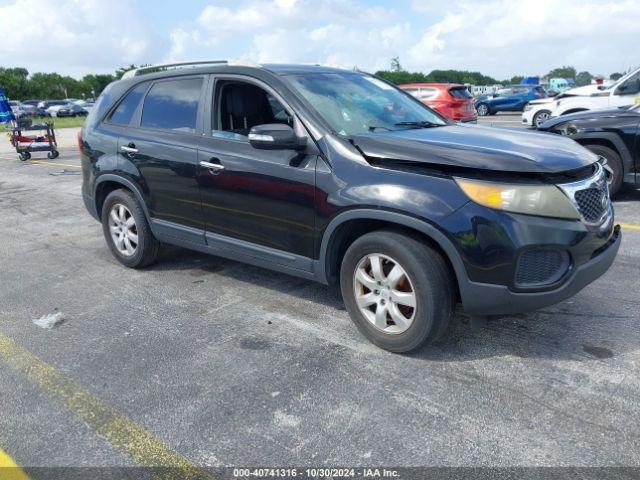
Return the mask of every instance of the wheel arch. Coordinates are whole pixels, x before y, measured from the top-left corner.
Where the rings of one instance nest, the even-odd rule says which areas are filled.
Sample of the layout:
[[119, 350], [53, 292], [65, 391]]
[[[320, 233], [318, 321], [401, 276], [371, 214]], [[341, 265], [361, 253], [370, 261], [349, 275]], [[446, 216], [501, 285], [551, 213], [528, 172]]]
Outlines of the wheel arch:
[[340, 266], [345, 253], [349, 246], [359, 237], [369, 232], [386, 228], [398, 229], [418, 237], [432, 246], [442, 254], [456, 280], [457, 289], [462, 278], [466, 278], [466, 270], [454, 245], [441, 231], [434, 226], [417, 218], [391, 211], [368, 209], [357, 209], [341, 213], [332, 220], [326, 228], [321, 241], [318, 265], [319, 269], [318, 275], [325, 283], [336, 286], [339, 282]]
[[112, 174], [102, 174], [96, 181], [94, 191], [94, 198], [97, 215], [100, 219], [103, 204], [108, 194], [115, 190], [123, 188], [132, 192], [140, 204], [147, 220], [151, 224], [150, 220], [151, 220], [144, 197], [137, 186], [129, 180], [118, 175]]

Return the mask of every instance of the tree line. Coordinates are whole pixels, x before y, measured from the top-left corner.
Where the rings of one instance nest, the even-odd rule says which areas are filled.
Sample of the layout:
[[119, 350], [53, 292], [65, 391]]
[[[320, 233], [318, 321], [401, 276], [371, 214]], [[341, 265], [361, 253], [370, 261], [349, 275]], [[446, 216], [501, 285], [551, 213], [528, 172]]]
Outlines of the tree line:
[[[120, 79], [125, 72], [136, 67], [131, 65], [117, 69], [113, 74], [89, 74], [84, 76], [79, 80], [69, 76], [63, 76], [57, 73], [34, 73], [30, 75], [27, 69], [22, 67], [10, 68], [0, 67], [0, 85], [8, 98], [17, 100], [38, 99], [85, 98], [97, 97], [108, 84], [115, 80]], [[391, 60], [391, 69], [376, 71], [377, 75], [395, 84], [420, 83], [451, 83], [481, 85], [508, 84], [519, 84], [523, 77], [518, 75], [501, 81], [478, 72], [455, 70], [434, 70], [427, 74], [420, 72], [408, 72], [401, 65], [398, 57]], [[579, 72], [572, 66], [563, 66], [552, 70], [542, 78], [573, 78], [578, 86], [589, 85], [593, 77], [591, 73], [585, 71]], [[622, 73], [617, 72], [610, 75], [611, 79], [616, 80], [621, 77]]]
[[89, 74], [84, 76], [79, 80], [69, 76], [64, 76], [57, 73], [34, 73], [30, 75], [27, 69], [22, 67], [8, 68], [0, 67], [0, 85], [9, 99], [16, 100], [39, 99], [88, 98], [97, 97], [108, 84], [120, 78], [128, 70], [137, 67], [132, 66], [120, 68], [112, 74]]
[[[380, 77], [395, 84], [424, 83], [450, 83], [480, 85], [512, 84], [518, 84], [523, 80], [524, 76], [514, 76], [509, 79], [499, 80], [478, 72], [455, 70], [434, 70], [427, 74], [420, 72], [410, 72], [405, 70], [400, 63], [399, 58], [396, 57], [391, 60], [391, 68], [388, 70], [381, 70], [374, 73]], [[581, 86], [590, 84], [593, 76], [590, 72], [586, 71], [579, 72], [572, 66], [564, 66], [553, 69], [541, 78], [571, 78], [575, 80], [577, 86]], [[610, 75], [611, 80], [616, 80], [623, 76], [623, 73], [616, 72]]]

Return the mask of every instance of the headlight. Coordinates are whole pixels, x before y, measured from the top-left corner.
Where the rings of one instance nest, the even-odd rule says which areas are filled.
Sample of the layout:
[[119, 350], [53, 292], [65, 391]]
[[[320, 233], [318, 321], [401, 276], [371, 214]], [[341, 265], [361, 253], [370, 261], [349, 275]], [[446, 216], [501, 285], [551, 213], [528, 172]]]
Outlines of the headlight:
[[529, 111], [533, 109], [533, 108], [534, 107], [529, 104], [527, 104], [526, 106], [525, 104], [524, 111]]
[[580, 215], [569, 199], [554, 185], [503, 184], [486, 181], [474, 180], [463, 178], [455, 178], [456, 183], [471, 200], [479, 204], [490, 208], [512, 212], [532, 215], [571, 219], [580, 219]]

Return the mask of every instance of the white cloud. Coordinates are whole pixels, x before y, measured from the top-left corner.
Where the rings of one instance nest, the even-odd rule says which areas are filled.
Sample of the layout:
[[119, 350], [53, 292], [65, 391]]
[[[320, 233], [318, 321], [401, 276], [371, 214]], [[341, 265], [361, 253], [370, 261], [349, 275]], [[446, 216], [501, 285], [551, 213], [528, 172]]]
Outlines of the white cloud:
[[[224, 7], [216, 5], [207, 5], [198, 17], [193, 29], [177, 28], [171, 34], [172, 46], [166, 60], [178, 60], [211, 57], [212, 52], [222, 52], [212, 57], [240, 58], [263, 62], [304, 62], [341, 63], [351, 66], [358, 64], [359, 52], [370, 50], [373, 44], [380, 49], [380, 59], [389, 54], [386, 47], [391, 43], [399, 44], [404, 32], [394, 24], [395, 14], [393, 10], [378, 6], [366, 7], [354, 1], [334, 0], [250, 0], [238, 6]], [[402, 35], [390, 38], [392, 30]]]
[[[632, 0], [614, 2], [566, 0], [524, 0], [516, 2], [501, 0], [479, 3], [460, 0], [450, 4], [444, 17], [426, 29], [419, 40], [405, 55], [407, 65], [417, 69], [450, 68], [477, 70], [502, 78], [517, 74], [545, 74], [550, 68], [570, 64], [581, 70], [586, 69], [594, 73], [609, 73], [640, 63], [638, 57], [633, 55], [627, 45], [635, 44], [640, 23], [640, 2]], [[415, 1], [414, 8], [421, 8]]]
[[314, 62], [339, 64], [373, 70], [388, 67], [390, 58], [399, 56], [404, 67], [412, 70], [429, 71], [435, 68], [477, 70], [501, 79], [517, 74], [543, 74], [553, 67], [570, 64], [581, 70], [607, 74], [640, 63], [628, 46], [637, 43], [637, 33], [640, 22], [640, 3], [636, 0], [607, 1], [599, 0], [491, 0], [480, 2], [469, 0], [413, 0], [411, 9], [403, 10], [367, 5], [362, 0], [343, 2], [336, 0], [247, 0], [239, 5], [224, 7], [210, 5], [202, 11], [193, 30], [185, 31], [175, 30], [170, 59], [184, 59], [188, 55], [204, 56], [213, 49], [222, 57], [244, 58], [262, 62]]
[[26, 66], [31, 72], [40, 71], [57, 72], [79, 76], [87, 73], [100, 71], [111, 72], [120, 66], [143, 61], [151, 52], [151, 36], [143, 21], [134, 9], [132, 0], [55, 0], [18, 0], [13, 3], [0, 7], [0, 16], [4, 39], [0, 45], [0, 66]]
[[[9, 4], [0, 0], [0, 17], [4, 39], [0, 44], [0, 66], [25, 66], [31, 71], [51, 71], [79, 75], [91, 72], [109, 72], [128, 63], [155, 63], [159, 61], [235, 58], [265, 62], [329, 63], [371, 70], [388, 68], [391, 57], [399, 56], [403, 66], [411, 70], [454, 69], [477, 70], [501, 79], [517, 74], [544, 74], [551, 68], [567, 64], [596, 73], [607, 74], [640, 64], [635, 50], [640, 22], [640, 1], [633, 0], [413, 0], [402, 2], [359, 0], [216, 0], [198, 11], [186, 13], [177, 6], [173, 10], [163, 5], [150, 20], [145, 14], [144, 9], [155, 7], [152, 0], [13, 0]], [[34, 21], [33, 12], [43, 12], [44, 21]]]

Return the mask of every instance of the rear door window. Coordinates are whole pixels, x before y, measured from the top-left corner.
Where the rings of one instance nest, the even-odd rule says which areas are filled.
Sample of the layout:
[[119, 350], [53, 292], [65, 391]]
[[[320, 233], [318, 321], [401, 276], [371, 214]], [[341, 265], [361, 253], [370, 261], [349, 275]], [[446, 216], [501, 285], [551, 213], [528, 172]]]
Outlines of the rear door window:
[[111, 114], [108, 121], [109, 123], [119, 125], [129, 125], [134, 114], [144, 94], [148, 88], [149, 84], [148, 81], [140, 84], [128, 92], [116, 108]]
[[198, 105], [201, 95], [203, 78], [185, 78], [158, 82], [154, 84], [144, 100], [141, 122], [141, 127], [155, 128], [190, 133], [196, 133]]

